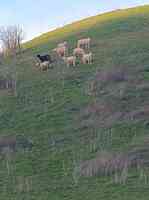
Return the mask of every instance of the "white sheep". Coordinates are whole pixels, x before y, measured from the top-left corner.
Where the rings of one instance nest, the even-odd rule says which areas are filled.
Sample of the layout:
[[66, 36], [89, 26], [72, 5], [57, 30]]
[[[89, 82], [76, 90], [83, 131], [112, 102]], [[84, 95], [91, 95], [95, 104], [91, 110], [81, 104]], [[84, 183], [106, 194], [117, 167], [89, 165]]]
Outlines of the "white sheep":
[[[43, 61], [45, 62], [38, 63], [39, 68], [43, 71], [47, 70], [48, 69], [49, 69], [50, 62], [48, 61]], [[37, 62], [36, 65], [37, 67]]]
[[66, 47], [67, 49], [68, 45], [67, 41], [62, 42], [64, 43], [60, 43], [56, 46], [59, 48], [62, 47]]
[[69, 57], [63, 57], [64, 62], [67, 64], [67, 67], [71, 66], [69, 65], [76, 66], [76, 57], [75, 56], [71, 56]]
[[63, 47], [58, 47], [52, 50], [57, 53], [59, 57], [65, 57], [66, 55], [67, 49], [64, 45]]
[[83, 49], [81, 48], [75, 48], [73, 51], [73, 55], [78, 57], [82, 57], [85, 53]]
[[77, 47], [79, 48], [83, 47], [89, 49], [90, 47], [91, 38], [86, 38], [78, 40]]
[[84, 54], [82, 58], [82, 63], [85, 64], [87, 63], [90, 64], [92, 63], [93, 57], [93, 56], [91, 52], [87, 54]]

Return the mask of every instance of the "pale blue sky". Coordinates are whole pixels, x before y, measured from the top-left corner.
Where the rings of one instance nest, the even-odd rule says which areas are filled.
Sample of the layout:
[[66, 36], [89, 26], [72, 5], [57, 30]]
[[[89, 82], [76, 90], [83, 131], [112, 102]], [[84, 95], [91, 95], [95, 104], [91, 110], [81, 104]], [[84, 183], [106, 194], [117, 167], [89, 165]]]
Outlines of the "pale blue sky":
[[80, 19], [97, 14], [109, 11], [116, 9], [121, 8], [133, 7], [139, 5], [149, 4], [149, 0], [72, 0], [16, 0], [0, 0], [0, 25], [9, 25], [18, 24], [22, 25], [26, 33], [26, 39], [30, 39], [36, 36], [55, 28]]

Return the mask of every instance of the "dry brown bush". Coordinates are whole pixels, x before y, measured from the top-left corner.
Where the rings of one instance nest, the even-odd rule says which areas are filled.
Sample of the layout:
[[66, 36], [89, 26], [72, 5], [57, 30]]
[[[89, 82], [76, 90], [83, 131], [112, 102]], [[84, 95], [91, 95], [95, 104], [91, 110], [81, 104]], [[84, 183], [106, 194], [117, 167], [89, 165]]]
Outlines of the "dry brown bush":
[[126, 81], [124, 82], [128, 81], [129, 78], [128, 77], [125, 70], [122, 68], [118, 68], [120, 69], [112, 69], [109, 71], [105, 70], [101, 71], [97, 71], [94, 78], [93, 79], [89, 84], [88, 89], [88, 95], [97, 96], [100, 90], [100, 94], [104, 93], [105, 91], [102, 89], [106, 86], [112, 83], [122, 82]]
[[98, 81], [105, 82], [114, 81], [118, 82], [127, 80], [126, 79], [126, 76], [124, 71], [118, 70], [116, 71], [108, 71], [98, 72], [96, 75], [96, 80]]
[[86, 115], [91, 114], [95, 114], [99, 115], [105, 113], [109, 114], [110, 113], [112, 112], [112, 109], [110, 105], [98, 103], [96, 101], [95, 103], [91, 103], [87, 108], [85, 111], [85, 114], [88, 114]]
[[108, 175], [117, 174], [115, 175], [121, 174], [122, 181], [125, 180], [126, 176], [122, 176], [127, 172], [127, 174], [130, 168], [135, 168], [139, 170], [139, 174], [144, 168], [149, 167], [149, 136], [145, 136], [139, 143], [132, 144], [130, 149], [128, 152], [122, 153], [115, 153], [103, 151], [104, 152], [99, 152], [95, 158], [89, 160], [83, 161], [81, 161], [77, 167], [79, 176], [90, 177], [98, 175], [102, 175], [106, 176]]
[[80, 171], [80, 176], [91, 177], [89, 176], [102, 175], [110, 175], [117, 172], [124, 170], [124, 168], [128, 168], [131, 167], [132, 163], [134, 164], [133, 162], [133, 158], [126, 156], [128, 155], [122, 154], [117, 154], [106, 152], [100, 152], [97, 156], [96, 158], [89, 160], [81, 162], [79, 167]]
[[129, 120], [127, 119], [132, 120], [137, 120], [148, 119], [149, 117], [149, 106], [147, 105], [137, 110], [131, 112], [126, 115], [125, 118], [125, 119]]

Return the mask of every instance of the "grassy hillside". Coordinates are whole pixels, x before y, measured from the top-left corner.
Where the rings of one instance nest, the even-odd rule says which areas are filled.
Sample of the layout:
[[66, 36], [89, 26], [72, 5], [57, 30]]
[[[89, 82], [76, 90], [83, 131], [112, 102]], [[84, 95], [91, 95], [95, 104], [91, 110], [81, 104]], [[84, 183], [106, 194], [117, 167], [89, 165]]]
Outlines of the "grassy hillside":
[[[148, 133], [149, 121], [149, 29], [149, 6], [144, 6], [131, 9], [117, 11], [101, 15], [84, 20], [46, 34], [29, 42], [24, 45], [26, 49], [22, 55], [18, 55], [17, 59], [6, 59], [0, 67], [1, 75], [14, 77], [17, 81], [16, 91], [6, 91], [0, 90], [0, 136], [21, 136], [33, 141], [33, 148], [25, 150], [23, 147], [17, 148], [15, 152], [10, 152], [9, 149], [1, 150], [0, 161], [0, 200], [24, 200], [28, 199], [31, 200], [61, 200], [65, 199], [80, 200], [85, 199], [120, 200], [148, 200], [149, 190], [148, 158], [149, 156], [149, 137]], [[63, 62], [58, 62], [54, 64], [54, 68], [50, 69], [46, 72], [42, 72], [36, 69], [34, 60], [37, 53], [49, 53], [55, 46], [59, 42], [65, 40], [69, 41], [70, 51], [70, 55], [78, 39], [87, 36], [92, 37], [92, 42], [91, 49], [94, 55], [94, 61], [92, 65], [84, 65], [80, 64], [75, 68], [71, 67], [67, 68]], [[103, 154], [105, 159], [112, 154], [117, 155], [118, 153], [127, 155], [131, 154], [139, 157], [142, 164], [136, 166], [135, 164], [127, 170], [117, 170], [110, 174], [101, 173], [81, 176], [80, 170], [81, 170], [80, 164], [86, 161], [94, 165], [93, 159]], [[86, 164], [85, 169], [89, 166]]]

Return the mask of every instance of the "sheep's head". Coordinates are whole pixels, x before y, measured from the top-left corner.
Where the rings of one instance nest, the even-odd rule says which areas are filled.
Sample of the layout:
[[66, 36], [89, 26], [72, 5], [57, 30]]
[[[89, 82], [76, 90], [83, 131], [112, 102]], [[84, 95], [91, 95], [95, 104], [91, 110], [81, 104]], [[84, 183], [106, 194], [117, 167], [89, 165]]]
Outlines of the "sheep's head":
[[40, 65], [40, 63], [38, 62], [34, 65], [37, 67], [41, 66]]
[[41, 57], [39, 53], [37, 56], [39, 59]]
[[51, 51], [56, 52], [57, 50], [57, 48], [55, 48]]

